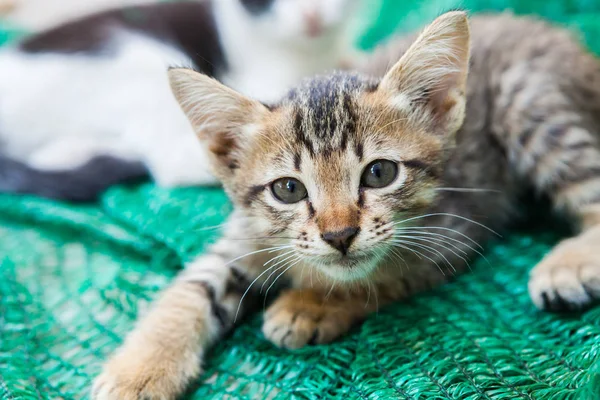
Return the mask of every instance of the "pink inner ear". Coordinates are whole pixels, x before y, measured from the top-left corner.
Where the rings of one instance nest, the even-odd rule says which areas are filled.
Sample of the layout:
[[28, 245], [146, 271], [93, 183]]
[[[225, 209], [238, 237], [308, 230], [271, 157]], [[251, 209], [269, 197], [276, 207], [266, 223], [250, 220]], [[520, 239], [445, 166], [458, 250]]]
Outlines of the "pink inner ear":
[[457, 100], [455, 96], [453, 96], [453, 91], [457, 90], [460, 73], [451, 73], [444, 77], [443, 81], [440, 82], [437, 87], [430, 91], [429, 102], [436, 116], [442, 117], [455, 106]]

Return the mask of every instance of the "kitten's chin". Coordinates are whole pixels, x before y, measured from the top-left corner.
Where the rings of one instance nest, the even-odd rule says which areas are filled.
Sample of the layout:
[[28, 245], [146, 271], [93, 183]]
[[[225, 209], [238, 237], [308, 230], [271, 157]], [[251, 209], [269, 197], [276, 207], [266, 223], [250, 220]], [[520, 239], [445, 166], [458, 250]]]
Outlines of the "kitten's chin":
[[374, 254], [368, 255], [344, 256], [332, 258], [328, 260], [320, 260], [316, 263], [316, 267], [323, 273], [336, 281], [349, 282], [362, 280], [368, 278], [377, 267], [380, 261], [380, 257]]

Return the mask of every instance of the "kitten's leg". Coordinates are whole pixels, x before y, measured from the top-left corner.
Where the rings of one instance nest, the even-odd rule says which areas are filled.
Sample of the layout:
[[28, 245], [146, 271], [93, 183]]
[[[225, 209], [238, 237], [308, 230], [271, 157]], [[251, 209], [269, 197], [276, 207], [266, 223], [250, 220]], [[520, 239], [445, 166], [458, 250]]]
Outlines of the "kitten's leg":
[[499, 100], [507, 104], [502, 118], [498, 120], [499, 132], [505, 132], [509, 156], [520, 174], [530, 180], [538, 191], [549, 195], [557, 209], [573, 217], [579, 224], [580, 234], [561, 242], [533, 269], [530, 276], [529, 291], [533, 301], [540, 309], [561, 310], [582, 308], [600, 298], [600, 153], [597, 136], [593, 134], [595, 128], [590, 123], [591, 117], [574, 108], [573, 103], [556, 84], [559, 79], [532, 74], [526, 74], [511, 83]]
[[[328, 343], [338, 338], [369, 315], [385, 305], [438, 285], [444, 282], [445, 278], [436, 268], [429, 264], [416, 265], [411, 273], [402, 270], [395, 264], [391, 264], [385, 278], [378, 283], [370, 282], [364, 286], [357, 284], [344, 285], [344, 283], [331, 283], [329, 287], [322, 283], [312, 282], [307, 276], [299, 287], [282, 292], [264, 314], [263, 332], [267, 338], [279, 347], [296, 349], [310, 344]], [[326, 282], [326, 278], [322, 277], [319, 281]]]
[[[91, 398], [107, 400], [173, 399], [184, 391], [189, 383], [199, 376], [205, 349], [232, 327], [242, 294], [249, 285], [250, 272], [228, 265], [226, 260], [219, 254], [209, 254], [199, 258], [182, 272], [171, 286], [162, 293], [149, 312], [129, 335], [122, 346], [106, 364], [102, 373], [95, 381]], [[243, 308], [238, 318], [242, 316]]]

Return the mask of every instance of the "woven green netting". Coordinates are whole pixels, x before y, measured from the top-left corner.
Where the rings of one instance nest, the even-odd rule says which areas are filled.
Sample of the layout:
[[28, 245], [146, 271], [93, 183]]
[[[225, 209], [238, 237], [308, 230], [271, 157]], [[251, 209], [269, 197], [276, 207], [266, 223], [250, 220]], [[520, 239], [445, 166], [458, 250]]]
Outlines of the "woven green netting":
[[[441, 288], [381, 311], [335, 344], [292, 351], [277, 350], [260, 334], [260, 315], [255, 316], [222, 342], [207, 357], [205, 383], [192, 389], [189, 398], [274, 399], [300, 398], [403, 399], [600, 399], [600, 378], [595, 372], [600, 364], [600, 307], [577, 315], [555, 315], [536, 311], [526, 296], [527, 272], [559, 238], [552, 227], [514, 233], [504, 240], [491, 245], [484, 259], [475, 262], [474, 271]], [[125, 333], [130, 330], [138, 310], [146, 306], [179, 268], [219, 234], [207, 227], [218, 225], [231, 208], [220, 189], [163, 190], [149, 184], [111, 189], [95, 206], [70, 206], [29, 197], [0, 196], [0, 399], [85, 399], [92, 377], [99, 372], [102, 361], [120, 344]], [[445, 0], [416, 2], [384, 0], [380, 17], [369, 30], [362, 45], [366, 47], [395, 29], [402, 20], [409, 29], [429, 19], [443, 9], [464, 6], [476, 9], [500, 9], [511, 4], [520, 12], [534, 11], [581, 29], [589, 45], [600, 52], [600, 1], [593, 0], [509, 2], [505, 0], [460, 2]]]

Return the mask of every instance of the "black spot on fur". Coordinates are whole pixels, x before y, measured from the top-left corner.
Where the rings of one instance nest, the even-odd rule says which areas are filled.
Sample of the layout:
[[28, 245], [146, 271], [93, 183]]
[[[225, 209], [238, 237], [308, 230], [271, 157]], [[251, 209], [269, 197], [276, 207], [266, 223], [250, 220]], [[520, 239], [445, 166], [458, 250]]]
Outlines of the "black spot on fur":
[[379, 87], [379, 82], [375, 82], [367, 85], [366, 86], [364, 90], [368, 93], [372, 93], [376, 91]]
[[365, 204], [365, 200], [364, 189], [362, 188], [360, 189], [359, 190], [359, 195], [357, 203], [357, 206], [360, 208], [364, 208]]
[[280, 106], [276, 104], [261, 103], [268, 109], [268, 110], [272, 112], [273, 111], [278, 110], [276, 109]]
[[422, 106], [428, 103], [432, 93], [431, 89], [427, 88], [422, 88], [418, 94], [413, 98], [410, 100], [410, 104], [413, 108], [418, 106]]
[[294, 166], [295, 170], [299, 172], [300, 171], [301, 163], [301, 157], [300, 153], [295, 153], [294, 156]]
[[250, 206], [257, 198], [261, 192], [265, 190], [265, 185], [255, 185], [250, 188], [245, 197], [244, 202], [246, 206]]
[[234, 266], [230, 267], [230, 275], [227, 281], [226, 288], [226, 293], [241, 293], [245, 292], [250, 285], [250, 280], [246, 277], [247, 276]]
[[300, 111], [297, 111], [294, 117], [294, 129], [298, 142], [308, 150], [310, 155], [313, 157], [315, 153], [313, 144], [306, 136], [303, 126], [303, 117]]
[[227, 311], [224, 307], [220, 305], [216, 298], [215, 290], [208, 282], [193, 280], [187, 281], [202, 288], [206, 293], [208, 297], [211, 307], [211, 311], [212, 315], [216, 318], [222, 330], [229, 325], [229, 315]]
[[205, 74], [214, 76], [217, 70], [226, 69], [226, 63], [213, 14], [211, 2], [204, 1], [200, 2], [167, 2], [155, 4], [126, 7], [91, 15], [33, 35], [21, 42], [21, 51], [32, 53], [44, 53], [48, 52], [69, 53], [105, 54], [110, 48], [115, 29], [125, 30], [150, 36], [167, 43], [174, 45], [190, 57], [195, 67]]
[[363, 142], [357, 142], [355, 148], [355, 152], [360, 161], [364, 160], [363, 159], [364, 153], [364, 147], [362, 143]]
[[305, 202], [307, 203], [308, 213], [309, 219], [312, 219], [315, 215], [315, 210], [311, 202], [309, 201]]
[[355, 135], [356, 131], [357, 117], [353, 107], [350, 95], [346, 94], [344, 97], [344, 110], [346, 117], [346, 124], [342, 133], [342, 150], [345, 150], [347, 145], [349, 135]]

